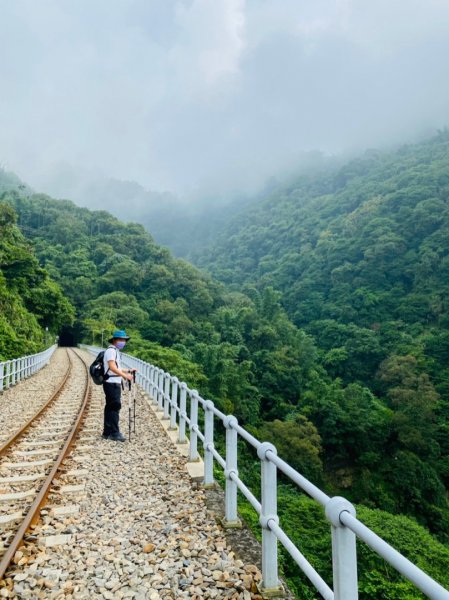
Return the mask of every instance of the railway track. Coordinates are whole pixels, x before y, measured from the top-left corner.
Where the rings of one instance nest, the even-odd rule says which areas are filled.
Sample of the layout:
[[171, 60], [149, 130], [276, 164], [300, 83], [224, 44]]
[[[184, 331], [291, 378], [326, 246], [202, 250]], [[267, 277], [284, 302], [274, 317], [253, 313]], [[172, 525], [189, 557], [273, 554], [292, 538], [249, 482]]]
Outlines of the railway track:
[[42, 509], [50, 495], [58, 494], [58, 479], [63, 473], [63, 462], [70, 452], [86, 416], [90, 400], [91, 391], [87, 365], [75, 351], [68, 349], [69, 366], [59, 387], [42, 408], [0, 446], [0, 580], [3, 578], [17, 551], [24, 543], [27, 533], [39, 520]]

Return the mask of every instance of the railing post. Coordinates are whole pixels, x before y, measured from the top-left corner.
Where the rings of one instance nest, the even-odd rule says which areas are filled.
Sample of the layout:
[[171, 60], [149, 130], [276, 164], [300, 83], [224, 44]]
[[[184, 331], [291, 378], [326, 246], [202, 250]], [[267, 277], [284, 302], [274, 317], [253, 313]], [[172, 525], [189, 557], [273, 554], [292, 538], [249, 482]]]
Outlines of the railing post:
[[155, 405], [157, 405], [158, 401], [158, 392], [157, 385], [158, 387], [159, 368], [154, 367], [152, 375], [151, 392], [151, 396]]
[[155, 367], [151, 367], [150, 372], [150, 382], [149, 395], [152, 400], [153, 400], [153, 404], [157, 402], [157, 396], [155, 396], [155, 382], [157, 373], [157, 369]]
[[16, 384], [17, 380], [17, 359], [13, 359], [12, 362], [12, 369], [11, 378], [12, 380], [11, 385], [13, 386]]
[[153, 399], [156, 404], [157, 404], [158, 398], [157, 390], [159, 374], [160, 369], [156, 366], [153, 373]]
[[173, 431], [177, 429], [176, 423], [177, 419], [178, 385], [179, 381], [175, 376], [172, 381], [171, 407], [170, 408], [170, 425], [169, 429]]
[[169, 416], [170, 402], [170, 387], [171, 379], [170, 375], [166, 372], [165, 376], [164, 395], [163, 393], [164, 398], [164, 402], [163, 407], [164, 411], [163, 420], [167, 420], [171, 417]]
[[4, 363], [0, 363], [0, 393], [3, 392], [4, 386]]
[[154, 397], [153, 396], [152, 392], [153, 388], [153, 371], [154, 369], [152, 365], [150, 365], [148, 372], [148, 381], [147, 390], [146, 390], [150, 398]]
[[138, 383], [142, 388], [143, 386], [143, 380], [144, 382], [143, 376], [144, 378], [143, 368], [144, 364], [142, 360], [140, 358], [138, 361], [138, 371], [137, 375]]
[[205, 415], [204, 444], [203, 443], [204, 453], [204, 479], [203, 483], [205, 487], [213, 487], [214, 483], [213, 470], [213, 457], [212, 450], [214, 446], [214, 416], [213, 411], [214, 405], [211, 400], [207, 400], [204, 405]]
[[150, 390], [150, 376], [151, 368], [152, 368], [150, 364], [146, 364], [145, 367], [145, 378], [144, 389], [147, 394], [149, 394]]
[[164, 381], [164, 374], [165, 374], [163, 370], [159, 370], [158, 381], [158, 411], [163, 411], [163, 399], [164, 387], [163, 389]]
[[140, 385], [144, 390], [145, 386], [145, 382], [146, 366], [143, 360], [140, 360], [140, 367], [139, 371], [140, 377]]
[[10, 386], [10, 379], [11, 365], [11, 361], [7, 361], [6, 364], [5, 384], [5, 388], [8, 389]]
[[355, 517], [356, 513], [354, 506], [344, 498], [336, 496], [330, 499], [326, 506], [325, 511], [327, 519], [331, 522], [332, 544], [333, 582], [334, 600], [358, 600], [358, 594], [357, 560], [356, 543], [356, 538], [355, 534], [340, 522], [340, 516], [342, 512], [346, 511]]
[[225, 475], [226, 479], [225, 484], [225, 517], [223, 523], [224, 528], [234, 528], [241, 527], [242, 523], [238, 517], [237, 508], [237, 498], [238, 488], [236, 482], [230, 477], [233, 475], [238, 476], [238, 459], [237, 450], [238, 434], [234, 427], [238, 425], [237, 418], [232, 415], [228, 415], [224, 421], [224, 425], [226, 429], [226, 466]]
[[190, 395], [191, 400], [190, 407], [190, 422], [189, 426], [190, 434], [189, 458], [189, 462], [197, 462], [199, 459], [197, 448], [197, 444], [198, 438], [196, 430], [198, 426], [198, 394], [197, 390], [191, 390]]
[[186, 404], [187, 386], [185, 382], [182, 382], [180, 386], [180, 409], [179, 424], [178, 443], [183, 444], [187, 442], [185, 433], [186, 427], [186, 415], [187, 417], [186, 408]]
[[257, 451], [258, 456], [261, 461], [261, 507], [260, 524], [262, 527], [262, 574], [261, 591], [267, 593], [276, 593], [282, 589], [278, 578], [278, 566], [277, 539], [274, 533], [270, 529], [269, 524], [272, 519], [278, 525], [277, 506], [277, 466], [269, 460], [267, 454], [270, 452], [277, 456], [277, 450], [272, 444], [265, 442], [260, 445]]
[[140, 362], [140, 384], [142, 388], [143, 391], [145, 391], [146, 383], [146, 365], [144, 361], [142, 359]]

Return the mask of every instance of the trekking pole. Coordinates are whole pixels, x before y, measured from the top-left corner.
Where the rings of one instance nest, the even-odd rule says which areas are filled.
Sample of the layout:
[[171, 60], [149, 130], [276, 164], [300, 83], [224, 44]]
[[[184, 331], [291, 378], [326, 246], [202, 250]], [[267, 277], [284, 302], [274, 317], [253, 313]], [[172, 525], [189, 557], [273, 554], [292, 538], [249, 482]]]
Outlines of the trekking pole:
[[134, 382], [133, 391], [133, 430], [135, 434], [136, 432], [136, 370], [134, 370], [133, 373], [133, 384]]
[[131, 441], [131, 420], [132, 416], [131, 399], [131, 390], [132, 386], [130, 380], [128, 380], [128, 407], [129, 433], [129, 441]]

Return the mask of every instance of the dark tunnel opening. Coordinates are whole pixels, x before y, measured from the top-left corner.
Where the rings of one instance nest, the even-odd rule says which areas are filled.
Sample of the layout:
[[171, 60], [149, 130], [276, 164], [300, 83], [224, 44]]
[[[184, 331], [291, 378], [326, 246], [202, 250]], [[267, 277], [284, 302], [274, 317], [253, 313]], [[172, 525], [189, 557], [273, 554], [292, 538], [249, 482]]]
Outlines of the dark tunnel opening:
[[62, 347], [72, 347], [76, 346], [79, 342], [79, 337], [75, 328], [71, 326], [63, 326], [59, 332], [58, 341], [58, 345]]

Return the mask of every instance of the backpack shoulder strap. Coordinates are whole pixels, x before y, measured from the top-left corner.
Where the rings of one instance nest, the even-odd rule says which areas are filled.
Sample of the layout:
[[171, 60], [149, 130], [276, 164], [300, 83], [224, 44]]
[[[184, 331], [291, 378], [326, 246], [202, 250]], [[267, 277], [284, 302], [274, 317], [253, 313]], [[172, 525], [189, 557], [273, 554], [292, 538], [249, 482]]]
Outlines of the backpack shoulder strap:
[[[108, 346], [108, 349], [111, 348], [115, 350], [116, 352], [116, 357], [115, 362], [118, 369], [117, 359], [118, 355], [118, 351], [116, 347], [111, 344], [111, 345]], [[108, 374], [109, 370], [110, 370], [109, 365], [108, 367], [105, 374]]]

